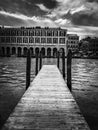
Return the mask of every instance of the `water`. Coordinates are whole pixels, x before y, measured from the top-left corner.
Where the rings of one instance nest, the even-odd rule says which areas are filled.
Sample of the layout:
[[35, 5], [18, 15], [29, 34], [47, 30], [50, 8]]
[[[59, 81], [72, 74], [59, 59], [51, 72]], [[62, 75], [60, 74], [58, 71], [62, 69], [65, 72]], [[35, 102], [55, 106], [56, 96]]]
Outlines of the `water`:
[[[95, 123], [98, 118], [98, 60], [92, 59], [73, 59], [72, 62], [72, 85], [73, 91], [72, 93], [78, 104], [81, 110], [84, 115], [88, 120], [88, 124], [91, 118], [95, 119]], [[15, 106], [25, 91], [25, 86], [26, 80], [25, 82], [26, 70], [26, 58], [17, 58], [11, 57], [13, 58], [0, 58], [0, 112], [1, 124], [4, 122], [9, 115], [12, 110]], [[35, 76], [35, 59], [32, 59], [31, 66], [31, 80], [32, 82]], [[44, 59], [43, 62], [43, 64], [57, 64], [57, 60], [55, 59]], [[60, 59], [60, 70], [62, 73], [62, 62]], [[97, 124], [97, 128], [93, 129], [94, 130], [98, 128], [98, 126]]]

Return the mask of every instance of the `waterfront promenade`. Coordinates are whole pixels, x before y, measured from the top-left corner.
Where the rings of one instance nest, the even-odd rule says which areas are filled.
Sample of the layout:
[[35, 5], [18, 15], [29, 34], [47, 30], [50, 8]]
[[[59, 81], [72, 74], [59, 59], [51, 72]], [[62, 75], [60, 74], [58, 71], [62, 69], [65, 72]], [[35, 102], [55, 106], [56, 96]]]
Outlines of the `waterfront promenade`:
[[76, 103], [72, 95], [66, 85], [61, 74], [55, 65], [44, 65], [41, 70], [25, 93], [12, 113], [3, 127], [2, 130], [48, 130], [65, 130], [63, 129], [70, 130], [89, 130], [89, 128]]

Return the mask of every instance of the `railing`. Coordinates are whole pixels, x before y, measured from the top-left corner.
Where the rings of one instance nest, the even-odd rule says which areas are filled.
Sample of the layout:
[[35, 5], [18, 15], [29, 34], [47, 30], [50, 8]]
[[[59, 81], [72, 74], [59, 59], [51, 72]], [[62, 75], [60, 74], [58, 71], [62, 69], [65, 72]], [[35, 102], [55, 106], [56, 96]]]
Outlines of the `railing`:
[[[69, 50], [67, 56], [67, 85], [70, 91], [72, 91], [72, 81], [71, 70], [72, 58], [72, 54], [71, 50]], [[31, 60], [30, 49], [28, 49], [27, 56], [26, 72], [26, 88], [27, 90], [30, 84], [30, 79], [31, 65]], [[58, 50], [57, 55], [57, 66], [59, 69], [60, 65], [60, 58], [62, 58], [62, 73], [64, 80], [65, 78], [65, 53], [63, 50], [62, 55], [63, 56], [60, 56], [60, 52]], [[39, 55], [36, 55], [35, 59], [36, 57], [35, 71], [35, 75], [37, 75], [39, 70], [41, 69], [42, 65], [42, 61], [43, 55], [42, 57], [42, 52], [40, 51]]]

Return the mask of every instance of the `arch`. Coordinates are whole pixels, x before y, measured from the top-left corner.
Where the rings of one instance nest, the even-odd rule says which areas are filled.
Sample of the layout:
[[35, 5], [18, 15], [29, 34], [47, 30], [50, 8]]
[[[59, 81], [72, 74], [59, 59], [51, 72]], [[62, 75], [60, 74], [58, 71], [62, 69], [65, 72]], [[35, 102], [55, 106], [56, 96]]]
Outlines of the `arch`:
[[65, 52], [64, 48], [60, 48], [59, 50], [60, 54], [61, 57], [62, 55], [62, 53]]
[[27, 48], [25, 46], [23, 49], [23, 55], [26, 56], [27, 56]]
[[19, 58], [22, 54], [22, 48], [20, 47], [18, 47], [18, 56]]
[[3, 46], [1, 49], [2, 56], [5, 56], [5, 48]]
[[32, 57], [34, 54], [33, 49], [34, 48], [30, 47], [30, 52]]
[[9, 56], [10, 56], [10, 47], [7, 47], [6, 50], [6, 55]]
[[38, 55], [39, 55], [39, 48], [37, 48], [39, 47], [35, 48], [35, 56]]
[[42, 56], [46, 57], [45, 56], [45, 48], [43, 48], [45, 47], [41, 48]]
[[16, 55], [16, 48], [14, 47], [12, 47], [12, 55]]
[[51, 48], [47, 48], [47, 57], [51, 57]]
[[57, 48], [53, 48], [53, 57], [57, 57]]

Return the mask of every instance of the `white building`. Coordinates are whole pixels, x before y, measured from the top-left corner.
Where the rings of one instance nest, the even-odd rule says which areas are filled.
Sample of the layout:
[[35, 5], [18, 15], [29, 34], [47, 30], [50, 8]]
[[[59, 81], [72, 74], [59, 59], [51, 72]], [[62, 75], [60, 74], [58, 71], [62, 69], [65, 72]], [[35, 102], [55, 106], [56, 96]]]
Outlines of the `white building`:
[[67, 50], [71, 49], [72, 52], [74, 52], [78, 51], [79, 45], [79, 36], [76, 34], [67, 34]]
[[50, 56], [55, 56], [57, 55], [57, 51], [65, 51], [65, 56], [67, 53], [67, 46], [66, 48], [67, 42], [67, 30], [65, 29], [58, 28], [54, 28], [44, 27], [46, 28], [37, 27], [25, 28], [27, 27], [13, 28], [9, 28], [1, 27], [0, 30], [0, 55], [3, 56], [8, 56], [12, 55], [21, 56], [26, 56], [27, 52], [27, 49], [30, 48], [32, 56], [35, 56], [37, 53], [38, 55], [41, 50], [43, 54], [43, 56], [47, 56], [52, 57]]

